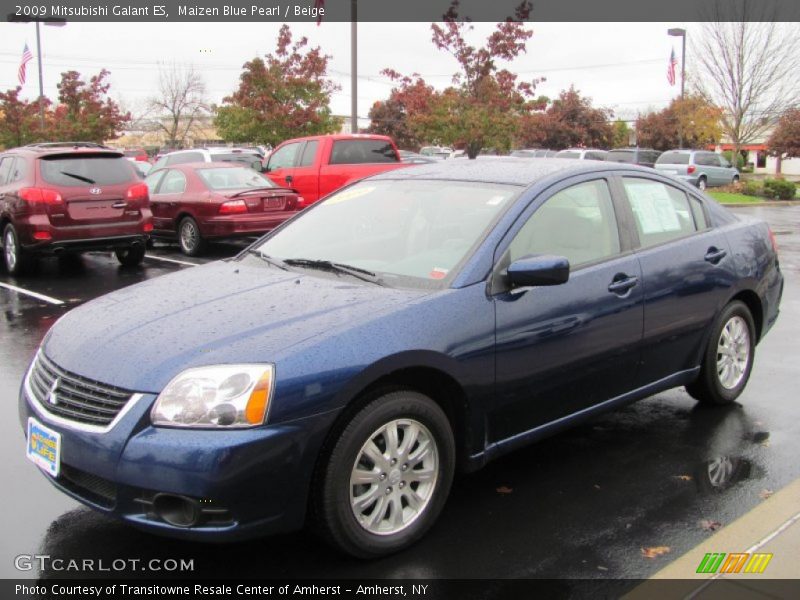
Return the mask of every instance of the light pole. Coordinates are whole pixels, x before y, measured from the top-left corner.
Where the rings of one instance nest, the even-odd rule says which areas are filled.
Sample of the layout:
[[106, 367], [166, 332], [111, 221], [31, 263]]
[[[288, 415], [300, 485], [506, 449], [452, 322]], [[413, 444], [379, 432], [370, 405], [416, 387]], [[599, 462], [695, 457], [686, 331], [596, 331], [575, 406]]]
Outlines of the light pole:
[[[668, 35], [675, 37], [680, 37], [682, 40], [681, 75], [681, 100], [683, 100], [685, 95], [685, 68], [686, 46], [686, 29], [682, 28], [670, 28], [668, 31]], [[678, 121], [679, 131], [679, 148], [682, 148], [682, 128], [680, 120]]]
[[45, 126], [44, 96], [43, 85], [43, 70], [41, 44], [40, 23], [44, 23], [47, 26], [61, 27], [66, 25], [66, 19], [50, 18], [20, 17], [11, 13], [8, 17], [9, 22], [27, 23], [35, 21], [36, 31], [37, 57], [38, 69], [39, 91], [39, 99], [40, 127], [43, 133]]
[[357, 0], [351, 0], [351, 133], [359, 133], [358, 125], [357, 76]]

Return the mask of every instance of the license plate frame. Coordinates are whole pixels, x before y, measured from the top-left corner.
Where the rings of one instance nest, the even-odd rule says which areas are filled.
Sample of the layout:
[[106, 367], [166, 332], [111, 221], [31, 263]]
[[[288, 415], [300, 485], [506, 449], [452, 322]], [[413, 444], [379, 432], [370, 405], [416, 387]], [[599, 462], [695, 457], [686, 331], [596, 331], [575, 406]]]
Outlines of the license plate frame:
[[26, 448], [26, 457], [52, 478], [57, 478], [60, 472], [62, 437], [60, 433], [44, 425], [33, 417], [29, 417], [27, 425]]

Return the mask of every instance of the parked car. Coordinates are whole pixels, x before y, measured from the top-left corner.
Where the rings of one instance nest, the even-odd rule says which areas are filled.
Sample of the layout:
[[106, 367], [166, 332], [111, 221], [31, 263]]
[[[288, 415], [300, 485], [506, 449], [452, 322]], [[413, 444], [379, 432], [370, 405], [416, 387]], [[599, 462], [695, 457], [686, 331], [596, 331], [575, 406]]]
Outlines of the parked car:
[[576, 148], [561, 150], [555, 154], [555, 158], [566, 159], [593, 160], [605, 160], [607, 151], [598, 149]]
[[510, 156], [518, 158], [531, 158], [554, 157], [557, 153], [557, 151], [537, 148], [532, 148], [528, 149], [521, 149], [511, 152]]
[[728, 185], [738, 182], [740, 178], [739, 171], [732, 166], [730, 162], [721, 155], [711, 151], [701, 150], [672, 150], [663, 153], [656, 162], [655, 167], [660, 172], [672, 175], [697, 187], [703, 191], [708, 187]]
[[341, 189], [271, 232], [232, 260], [214, 262], [124, 288], [73, 309], [53, 325], [33, 360], [20, 392], [20, 419], [27, 432], [28, 454], [57, 488], [99, 511], [158, 534], [197, 540], [230, 540], [300, 528], [306, 516], [327, 541], [358, 557], [381, 556], [408, 546], [425, 534], [443, 508], [456, 468], [473, 471], [505, 453], [605, 411], [679, 385], [707, 405], [730, 404], [742, 396], [754, 363], [755, 349], [776, 321], [784, 283], [773, 238], [765, 222], [736, 216], [690, 186], [648, 168], [589, 161], [504, 159], [490, 161], [447, 161], [379, 174]]
[[453, 148], [446, 146], [425, 146], [420, 148], [419, 154], [439, 159], [446, 159], [451, 158], [454, 152]]
[[127, 159], [137, 162], [149, 163], [149, 157], [146, 151], [142, 148], [137, 148], [135, 149], [123, 149], [122, 152]]
[[170, 152], [161, 156], [154, 165], [154, 170], [169, 166], [201, 162], [229, 162], [247, 166], [257, 171], [263, 171], [262, 155], [259, 150], [243, 148], [213, 147], [207, 147]]
[[373, 174], [409, 166], [401, 162], [397, 148], [390, 137], [370, 134], [340, 134], [334, 135], [317, 136], [288, 140], [279, 145], [269, 157], [265, 169], [269, 177], [278, 185], [293, 189], [304, 199], [305, 206], [312, 204], [319, 199], [351, 182]]
[[426, 164], [435, 162], [439, 159], [433, 157], [420, 154], [408, 151], [399, 150], [398, 153], [402, 162], [408, 164]]
[[147, 177], [146, 182], [150, 190], [151, 206], [153, 216], [154, 236], [178, 239], [182, 253], [193, 257], [202, 252], [208, 240], [231, 237], [260, 235], [274, 228], [295, 214], [301, 202], [296, 193], [278, 186], [265, 176], [244, 166], [231, 163], [190, 163], [157, 170]]
[[630, 164], [635, 164], [653, 168], [657, 159], [661, 154], [661, 152], [653, 149], [634, 147], [632, 148], [621, 148], [609, 150], [604, 159], [609, 162], [616, 162]]
[[126, 266], [138, 265], [145, 255], [145, 245], [152, 228], [148, 189], [138, 177], [132, 163], [120, 152], [93, 143], [68, 142], [33, 144], [0, 153], [0, 227], [5, 265], [8, 273], [18, 275], [27, 270], [38, 255], [57, 255], [95, 250], [113, 250], [121, 263]]

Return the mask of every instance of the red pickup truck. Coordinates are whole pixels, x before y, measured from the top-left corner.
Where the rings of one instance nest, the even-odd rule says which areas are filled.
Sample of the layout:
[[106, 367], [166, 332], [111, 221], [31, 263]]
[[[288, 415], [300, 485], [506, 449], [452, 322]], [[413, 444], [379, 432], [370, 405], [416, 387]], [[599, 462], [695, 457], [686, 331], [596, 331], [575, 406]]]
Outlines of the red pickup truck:
[[395, 143], [390, 137], [366, 134], [341, 134], [308, 137], [289, 140], [282, 143], [272, 152], [265, 167], [266, 174], [279, 186], [292, 189], [303, 198], [302, 206], [307, 206], [349, 183], [373, 174], [408, 166], [401, 162]]

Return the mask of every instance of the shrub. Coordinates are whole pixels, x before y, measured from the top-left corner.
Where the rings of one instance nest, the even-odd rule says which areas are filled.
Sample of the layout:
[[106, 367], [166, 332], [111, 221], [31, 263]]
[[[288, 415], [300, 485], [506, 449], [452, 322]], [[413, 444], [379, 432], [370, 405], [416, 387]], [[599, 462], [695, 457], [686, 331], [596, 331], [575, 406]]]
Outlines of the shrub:
[[745, 160], [741, 153], [737, 154], [737, 159], [734, 163], [733, 157], [733, 151], [724, 151], [722, 154], [729, 162], [741, 171], [742, 171], [745, 165]]
[[741, 183], [741, 193], [745, 195], [752, 196], [762, 196], [764, 192], [760, 184], [756, 181], [745, 181]]
[[769, 198], [777, 198], [783, 200], [789, 200], [795, 198], [796, 188], [796, 184], [793, 182], [781, 179], [766, 179], [764, 182], [764, 195]]

